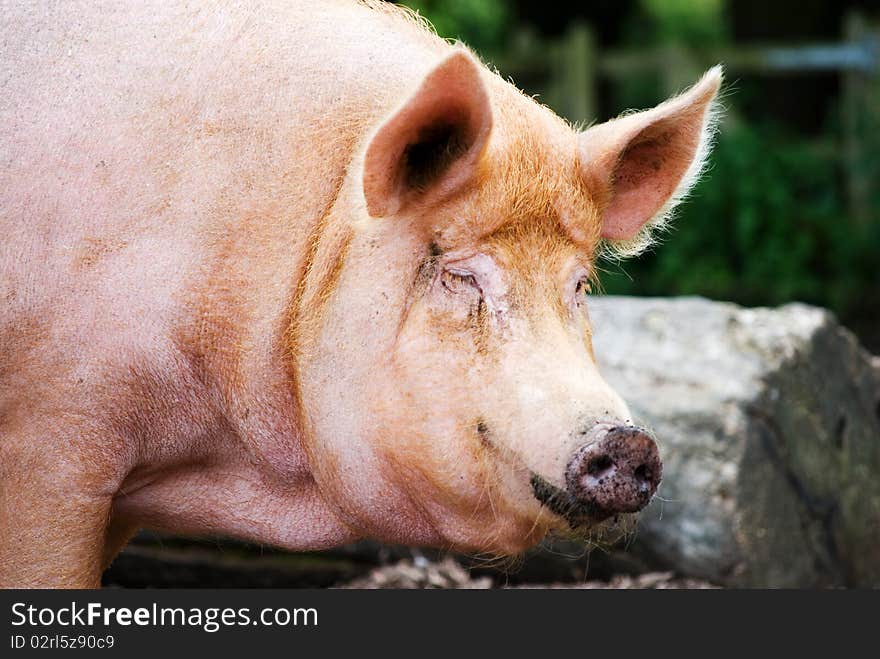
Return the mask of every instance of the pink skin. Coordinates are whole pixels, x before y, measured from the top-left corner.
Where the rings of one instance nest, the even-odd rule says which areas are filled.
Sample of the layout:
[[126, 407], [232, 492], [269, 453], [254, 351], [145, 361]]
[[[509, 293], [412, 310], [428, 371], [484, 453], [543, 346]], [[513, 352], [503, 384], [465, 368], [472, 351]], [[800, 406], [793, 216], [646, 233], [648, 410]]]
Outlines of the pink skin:
[[[294, 549], [322, 549], [363, 536], [502, 554], [518, 552], [565, 523], [540, 505], [528, 486], [532, 472], [561, 487], [566, 462], [582, 443], [581, 428], [629, 421], [625, 404], [602, 380], [594, 364], [583, 288], [601, 238], [631, 241], [683, 188], [704, 150], [708, 111], [721, 77], [716, 73], [668, 105], [578, 133], [480, 65], [465, 49], [450, 47], [392, 8], [375, 9], [347, 2], [268, 2], [258, 10], [172, 2], [104, 6], [74, 0], [49, 6], [17, 5], [0, 28], [9, 76], [0, 108], [0, 346], [0, 586], [97, 586], [103, 568], [139, 526], [185, 533], [225, 534]], [[454, 136], [444, 161], [414, 174], [412, 142]], [[614, 189], [644, 201], [622, 210]]]

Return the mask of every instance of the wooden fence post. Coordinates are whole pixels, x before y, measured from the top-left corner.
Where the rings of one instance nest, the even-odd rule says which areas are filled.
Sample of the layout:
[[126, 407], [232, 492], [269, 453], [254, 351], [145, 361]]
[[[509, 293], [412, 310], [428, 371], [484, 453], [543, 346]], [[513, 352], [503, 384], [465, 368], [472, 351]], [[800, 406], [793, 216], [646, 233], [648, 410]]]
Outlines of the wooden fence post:
[[[872, 196], [877, 195], [880, 188], [880, 165], [876, 156], [880, 146], [880, 66], [873, 71], [851, 68], [843, 74], [842, 115], [844, 169], [847, 191], [848, 205], [854, 219], [863, 227], [869, 222], [872, 208]], [[880, 31], [872, 31], [862, 16], [851, 11], [845, 18], [844, 29], [847, 42], [851, 44], [864, 44], [873, 39], [876, 43], [880, 42]]]
[[569, 119], [576, 122], [588, 122], [597, 119], [597, 109], [595, 99], [596, 56], [594, 38], [590, 29], [586, 24], [578, 22], [571, 25], [561, 44], [557, 55], [555, 76], [558, 81], [556, 91], [559, 96], [560, 110]]

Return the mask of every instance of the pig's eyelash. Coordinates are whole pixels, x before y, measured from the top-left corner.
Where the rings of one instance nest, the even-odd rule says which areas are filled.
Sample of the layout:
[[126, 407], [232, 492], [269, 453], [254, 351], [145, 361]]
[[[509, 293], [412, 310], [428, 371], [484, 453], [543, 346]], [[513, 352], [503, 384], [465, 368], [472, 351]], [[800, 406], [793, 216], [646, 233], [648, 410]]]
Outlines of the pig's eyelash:
[[468, 286], [478, 291], [482, 297], [482, 290], [479, 285], [475, 276], [471, 273], [463, 270], [451, 269], [445, 269], [441, 274], [441, 282], [444, 287], [451, 292], [455, 293], [456, 291], [453, 287], [455, 283]]
[[591, 279], [587, 274], [579, 279], [576, 285], [576, 294], [579, 296], [584, 295], [588, 295], [592, 293], [592, 283]]

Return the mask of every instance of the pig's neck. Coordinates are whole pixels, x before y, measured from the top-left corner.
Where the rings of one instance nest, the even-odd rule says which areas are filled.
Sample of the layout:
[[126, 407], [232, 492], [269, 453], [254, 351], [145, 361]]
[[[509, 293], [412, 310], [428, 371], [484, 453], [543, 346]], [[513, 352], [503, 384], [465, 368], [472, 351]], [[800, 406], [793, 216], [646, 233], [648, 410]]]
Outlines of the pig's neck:
[[300, 281], [310, 261], [309, 245], [318, 238], [327, 213], [293, 219], [267, 207], [251, 223], [231, 222], [215, 233], [224, 237], [203, 254], [201, 266], [186, 286], [179, 320], [171, 332], [180, 358], [179, 389], [155, 394], [180, 401], [168, 424], [179, 430], [179, 437], [153, 436], [147, 429], [138, 457], [120, 487], [114, 508], [119, 521], [179, 532], [230, 535], [293, 549], [321, 549], [356, 538], [321, 494], [311, 474], [302, 439], [301, 414], [289, 339], [292, 314], [303, 291]]

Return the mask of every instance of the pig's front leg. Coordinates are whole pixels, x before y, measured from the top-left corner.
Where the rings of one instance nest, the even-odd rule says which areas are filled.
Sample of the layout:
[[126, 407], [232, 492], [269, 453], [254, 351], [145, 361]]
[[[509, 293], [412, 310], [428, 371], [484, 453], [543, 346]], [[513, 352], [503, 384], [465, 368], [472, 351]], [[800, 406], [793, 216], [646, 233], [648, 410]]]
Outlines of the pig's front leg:
[[[94, 479], [76, 473], [77, 456], [68, 456], [69, 463], [61, 464], [43, 461], [44, 456], [36, 454], [10, 456], [8, 452], [0, 450], [0, 588], [99, 588], [104, 559], [103, 553], [112, 497], [100, 491]], [[2, 443], [10, 442], [10, 437], [2, 437]]]

